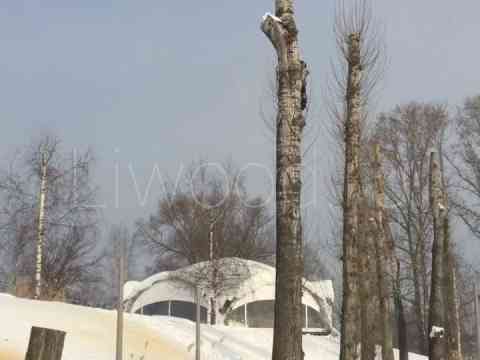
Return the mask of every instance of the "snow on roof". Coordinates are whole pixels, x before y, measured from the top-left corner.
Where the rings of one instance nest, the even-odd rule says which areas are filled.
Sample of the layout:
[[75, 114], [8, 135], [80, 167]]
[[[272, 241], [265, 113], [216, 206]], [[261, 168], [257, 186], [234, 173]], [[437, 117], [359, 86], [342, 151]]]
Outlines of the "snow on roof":
[[[139, 282], [128, 281], [124, 287], [124, 301], [131, 305], [135, 308], [147, 305], [156, 297], [158, 302], [168, 298], [181, 300], [193, 296], [192, 289], [196, 283], [204, 294], [208, 293], [213, 266], [211, 262], [205, 261], [173, 271], [161, 272]], [[223, 258], [216, 261], [217, 276], [222, 279], [219, 297], [231, 300], [233, 309], [247, 303], [253, 301], [275, 299], [275, 268], [255, 261], [236, 258]], [[321, 306], [332, 304], [334, 299], [333, 283], [329, 280], [313, 282], [304, 279], [304, 295], [303, 302], [319, 310]], [[155, 294], [145, 294], [149, 299], [144, 299], [134, 306], [133, 303], [153, 286]], [[172, 282], [182, 282], [187, 284], [187, 288], [172, 289]], [[161, 283], [165, 284], [158, 288]]]

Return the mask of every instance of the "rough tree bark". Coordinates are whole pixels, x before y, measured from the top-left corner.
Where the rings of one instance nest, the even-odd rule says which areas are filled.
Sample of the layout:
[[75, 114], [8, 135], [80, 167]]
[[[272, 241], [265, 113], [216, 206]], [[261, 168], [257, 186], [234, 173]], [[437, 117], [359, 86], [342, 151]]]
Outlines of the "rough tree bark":
[[396, 311], [397, 323], [398, 336], [399, 358], [401, 360], [408, 360], [408, 349], [407, 328], [407, 324], [405, 316], [401, 294], [400, 267], [400, 263], [398, 259], [396, 259], [395, 285], [394, 288], [394, 299]]
[[393, 262], [390, 250], [388, 245], [384, 228], [385, 222], [385, 180], [382, 165], [382, 158], [379, 145], [377, 144], [374, 149], [374, 163], [375, 185], [374, 189], [375, 207], [375, 223], [376, 227], [375, 238], [376, 261], [377, 269], [377, 279], [380, 309], [380, 323], [382, 338], [382, 360], [394, 360], [393, 348], [392, 317], [392, 285], [390, 281], [389, 275], [394, 273], [392, 266]]
[[47, 189], [47, 154], [42, 152], [41, 167], [41, 180], [40, 184], [39, 205], [39, 209], [37, 237], [36, 262], [36, 270], [35, 277], [36, 281], [35, 286], [35, 299], [40, 299], [42, 295], [42, 266], [43, 248], [45, 232], [45, 208]]
[[346, 94], [345, 141], [345, 158], [343, 204], [343, 294], [341, 334], [341, 360], [353, 360], [359, 357], [357, 342], [359, 338], [359, 310], [358, 281], [359, 265], [357, 261], [359, 226], [358, 210], [360, 205], [361, 189], [361, 181], [359, 161], [360, 143], [360, 124], [362, 116], [361, 109], [361, 84], [362, 70], [360, 52], [360, 33], [354, 33], [349, 35], [348, 54], [348, 74]]
[[[451, 248], [449, 221], [448, 214], [444, 218], [443, 228], [444, 236], [444, 259], [443, 257], [444, 266], [445, 316], [446, 336], [447, 356], [447, 360], [462, 360], [461, 343], [461, 330], [459, 318], [459, 312], [457, 299], [456, 278], [456, 269], [454, 256], [452, 246]], [[447, 194], [444, 192], [445, 203], [448, 203]]]
[[374, 247], [374, 215], [371, 207], [365, 196], [366, 195], [362, 195], [362, 208], [359, 214], [360, 228], [359, 244], [358, 248], [359, 252], [360, 269], [359, 280], [360, 306], [361, 310], [360, 313], [361, 333], [360, 337], [361, 347], [361, 352], [360, 356], [362, 360], [374, 360], [376, 352], [376, 341], [378, 318], [378, 296], [376, 296], [376, 263]]
[[436, 152], [432, 151], [430, 157], [430, 206], [433, 219], [433, 227], [434, 235], [433, 239], [432, 256], [431, 290], [429, 316], [429, 360], [444, 360], [446, 351], [445, 342], [445, 334], [440, 331], [445, 328], [444, 295], [443, 262], [444, 250], [444, 231], [443, 226], [446, 213], [445, 202], [442, 189], [441, 171], [437, 157]]
[[307, 65], [301, 60], [298, 45], [298, 32], [294, 17], [293, 0], [275, 0], [275, 15], [268, 14], [264, 16], [261, 28], [275, 48], [278, 60], [277, 72], [278, 90], [278, 111], [276, 123], [276, 235], [277, 241], [276, 264], [276, 293], [273, 350], [272, 360], [298, 360], [302, 358], [302, 312], [301, 299], [302, 295], [303, 255], [301, 216], [301, 173], [302, 153], [301, 144], [305, 118], [304, 113], [307, 103], [306, 91]]

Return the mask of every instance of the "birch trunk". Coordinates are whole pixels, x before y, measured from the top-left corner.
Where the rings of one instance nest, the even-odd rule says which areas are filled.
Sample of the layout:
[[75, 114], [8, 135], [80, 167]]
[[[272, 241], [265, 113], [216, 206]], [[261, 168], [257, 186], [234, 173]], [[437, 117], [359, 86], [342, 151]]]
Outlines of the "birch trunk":
[[379, 146], [376, 144], [374, 154], [375, 192], [374, 190], [375, 204], [375, 222], [376, 226], [375, 241], [378, 292], [380, 308], [380, 319], [382, 354], [382, 360], [394, 360], [393, 347], [393, 335], [392, 330], [393, 326], [392, 321], [393, 316], [392, 303], [392, 284], [388, 276], [394, 272], [392, 267], [393, 261], [388, 244], [387, 243], [384, 225], [388, 225], [385, 220], [385, 181], [382, 166], [382, 160]]
[[429, 320], [429, 360], [444, 360], [446, 351], [445, 342], [445, 334], [436, 333], [434, 328], [441, 329], [445, 329], [444, 306], [444, 282], [443, 275], [444, 237], [443, 226], [446, 213], [445, 204], [442, 190], [440, 168], [435, 152], [432, 151], [430, 161], [430, 206], [433, 219], [433, 229], [434, 233], [432, 253], [431, 293], [430, 299]]
[[358, 349], [359, 331], [360, 333], [359, 314], [360, 306], [359, 302], [358, 275], [359, 271], [358, 256], [358, 215], [361, 185], [359, 161], [361, 109], [361, 79], [362, 73], [360, 53], [360, 36], [357, 32], [349, 35], [348, 54], [348, 73], [346, 95], [345, 140], [345, 160], [343, 202], [343, 292], [341, 335], [341, 360], [353, 360], [359, 357]]
[[38, 226], [37, 233], [36, 265], [35, 281], [35, 299], [41, 299], [42, 293], [42, 271], [43, 249], [44, 240], [45, 232], [45, 208], [47, 189], [47, 165], [46, 154], [43, 153], [41, 163], [41, 179], [40, 183], [39, 206]]
[[306, 79], [308, 72], [305, 63], [301, 60], [298, 45], [298, 33], [294, 17], [293, 0], [275, 0], [275, 15], [265, 14], [261, 28], [275, 48], [278, 60], [277, 74], [278, 90], [278, 111], [276, 123], [276, 234], [277, 240], [276, 263], [276, 280], [274, 333], [272, 359], [277, 360], [298, 360], [302, 358], [302, 311], [301, 300], [302, 296], [303, 252], [301, 216], [301, 176], [302, 152], [301, 148], [302, 132], [305, 124], [304, 113], [306, 106]]

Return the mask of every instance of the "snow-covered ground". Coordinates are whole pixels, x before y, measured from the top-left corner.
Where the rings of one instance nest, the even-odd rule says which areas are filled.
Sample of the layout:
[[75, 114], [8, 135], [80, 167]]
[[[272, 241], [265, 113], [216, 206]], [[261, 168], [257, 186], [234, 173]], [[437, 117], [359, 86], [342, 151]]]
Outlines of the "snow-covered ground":
[[[0, 360], [23, 360], [26, 351], [30, 329], [34, 325], [64, 330], [67, 332], [63, 360], [110, 360], [114, 358], [115, 326], [115, 312], [55, 302], [41, 302], [22, 299], [0, 294]], [[182, 359], [193, 359], [195, 351], [194, 343], [195, 335], [195, 324], [187, 320], [164, 317], [153, 317], [131, 314], [127, 314], [125, 322], [125, 360]], [[246, 328], [202, 325], [202, 360], [218, 360], [222, 359], [233, 360], [265, 360], [270, 359], [272, 343], [272, 329], [252, 329]], [[307, 359], [337, 360], [339, 356], [339, 344], [337, 338], [328, 337], [304, 336], [304, 348]], [[425, 360], [420, 356], [411, 354], [410, 360]]]
[[[0, 294], [0, 360], [23, 360], [27, 349], [30, 330], [32, 325], [67, 331], [63, 360], [109, 360], [114, 359], [115, 338], [115, 312], [55, 302], [42, 302], [22, 299]], [[188, 353], [181, 345], [176, 343], [174, 339], [162, 337], [141, 318], [127, 316], [125, 323], [126, 333], [125, 359], [136, 360], [145, 354], [144, 360], [159, 358], [153, 354], [164, 354], [162, 359], [188, 359]]]

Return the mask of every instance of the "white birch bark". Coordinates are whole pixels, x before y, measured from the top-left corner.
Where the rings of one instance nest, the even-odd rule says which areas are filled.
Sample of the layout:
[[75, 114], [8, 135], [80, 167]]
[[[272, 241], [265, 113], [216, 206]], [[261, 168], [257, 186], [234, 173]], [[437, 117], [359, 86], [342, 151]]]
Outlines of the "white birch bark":
[[40, 299], [42, 295], [42, 267], [43, 251], [45, 231], [45, 209], [47, 190], [47, 165], [46, 154], [42, 152], [41, 169], [41, 180], [40, 184], [39, 205], [38, 227], [37, 232], [36, 266], [35, 279], [35, 299]]

